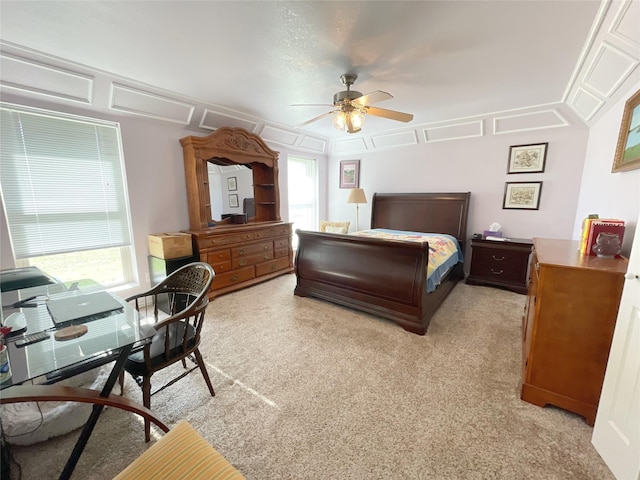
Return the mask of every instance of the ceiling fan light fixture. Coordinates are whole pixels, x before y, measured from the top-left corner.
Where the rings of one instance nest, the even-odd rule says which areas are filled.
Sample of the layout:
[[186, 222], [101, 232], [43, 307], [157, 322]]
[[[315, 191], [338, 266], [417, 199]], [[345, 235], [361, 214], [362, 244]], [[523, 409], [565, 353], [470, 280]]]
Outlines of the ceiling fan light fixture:
[[355, 133], [361, 130], [365, 120], [364, 115], [361, 111], [355, 109], [349, 112], [341, 111], [336, 114], [333, 119], [333, 124], [336, 129], [348, 132], [349, 133]]

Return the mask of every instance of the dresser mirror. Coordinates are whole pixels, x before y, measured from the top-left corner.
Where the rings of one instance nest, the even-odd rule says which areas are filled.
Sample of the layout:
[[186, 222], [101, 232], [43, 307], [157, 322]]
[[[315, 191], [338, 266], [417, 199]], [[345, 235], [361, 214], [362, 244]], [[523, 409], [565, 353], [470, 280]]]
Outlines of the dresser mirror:
[[[281, 220], [279, 209], [278, 163], [278, 152], [271, 150], [260, 137], [243, 129], [223, 127], [204, 137], [188, 136], [180, 140], [183, 150], [190, 225], [190, 230], [201, 230], [223, 225], [234, 224], [233, 215], [243, 213], [247, 209], [247, 223], [277, 222]], [[214, 170], [224, 168], [226, 173], [217, 175]]]
[[217, 159], [213, 159], [208, 162], [208, 171], [211, 211], [213, 221], [218, 222], [235, 214], [246, 214], [249, 221], [255, 216], [255, 209], [251, 210], [251, 206], [254, 198], [253, 183], [253, 173], [251, 169], [245, 165], [220, 165], [216, 163]]

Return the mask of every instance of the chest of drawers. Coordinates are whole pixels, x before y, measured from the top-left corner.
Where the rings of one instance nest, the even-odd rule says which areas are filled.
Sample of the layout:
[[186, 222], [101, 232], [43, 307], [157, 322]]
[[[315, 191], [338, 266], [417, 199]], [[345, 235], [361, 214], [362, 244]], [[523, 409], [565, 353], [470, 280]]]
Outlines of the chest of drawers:
[[198, 231], [189, 231], [193, 237], [195, 255], [202, 261], [211, 264], [216, 274], [211, 287], [210, 297], [234, 291], [293, 271], [293, 254], [291, 240], [292, 228], [290, 223], [268, 222], [268, 223], [220, 226]]
[[532, 240], [526, 239], [511, 239], [503, 241], [498, 241], [479, 239], [472, 239], [471, 245], [472, 249], [471, 271], [465, 283], [476, 285], [485, 285], [502, 287], [523, 294], [527, 293], [528, 272], [529, 258], [533, 244]]
[[589, 425], [593, 426], [598, 406], [628, 262], [625, 258], [601, 258], [579, 254], [579, 242], [575, 241], [536, 238], [531, 262], [529, 291], [522, 322], [522, 376], [521, 399], [538, 406], [553, 405], [583, 416]]

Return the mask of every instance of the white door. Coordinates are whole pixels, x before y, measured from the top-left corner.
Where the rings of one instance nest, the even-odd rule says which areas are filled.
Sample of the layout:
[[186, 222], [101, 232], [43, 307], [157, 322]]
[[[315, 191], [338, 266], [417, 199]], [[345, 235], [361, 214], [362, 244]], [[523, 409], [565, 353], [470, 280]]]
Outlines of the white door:
[[640, 480], [640, 217], [636, 225], [635, 234], [611, 348], [592, 439], [592, 443], [616, 478], [620, 480]]

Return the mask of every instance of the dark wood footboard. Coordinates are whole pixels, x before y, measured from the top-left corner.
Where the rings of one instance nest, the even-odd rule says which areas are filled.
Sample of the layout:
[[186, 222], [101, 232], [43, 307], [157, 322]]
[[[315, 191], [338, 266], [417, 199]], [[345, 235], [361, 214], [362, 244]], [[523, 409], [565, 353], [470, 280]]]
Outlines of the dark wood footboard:
[[464, 277], [461, 263], [453, 268], [434, 293], [426, 293], [426, 274], [429, 250], [428, 245], [412, 242], [400, 242], [364, 237], [296, 230], [299, 240], [295, 265], [297, 283], [294, 294], [300, 296], [312, 296], [393, 320], [408, 331], [421, 335], [425, 334], [431, 318], [439, 306], [457, 282]]

